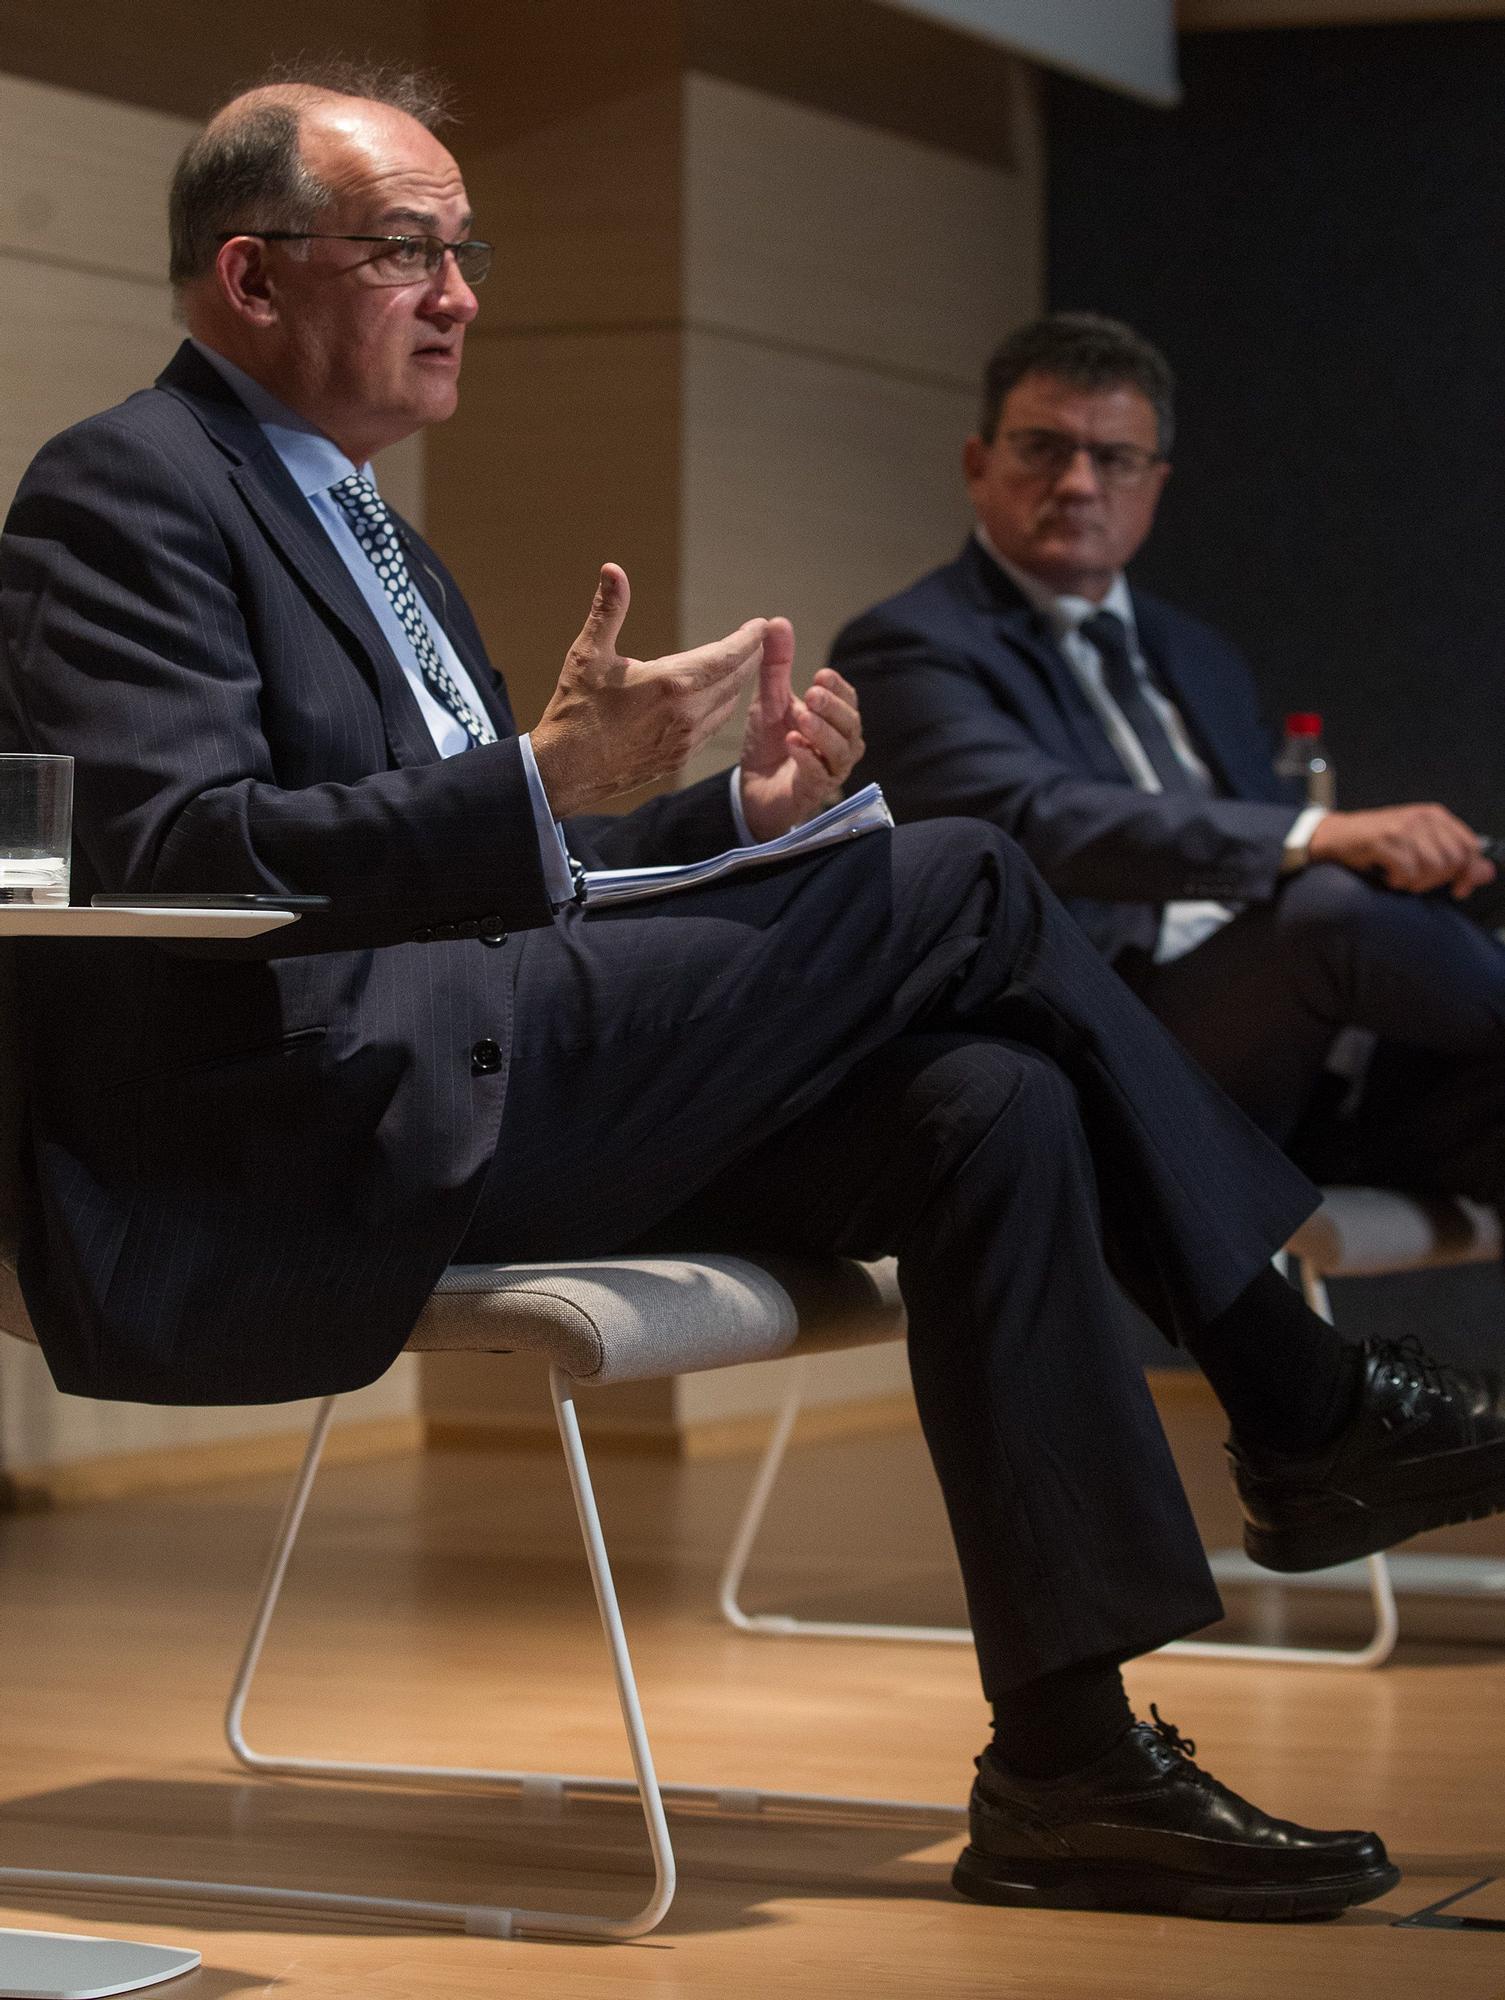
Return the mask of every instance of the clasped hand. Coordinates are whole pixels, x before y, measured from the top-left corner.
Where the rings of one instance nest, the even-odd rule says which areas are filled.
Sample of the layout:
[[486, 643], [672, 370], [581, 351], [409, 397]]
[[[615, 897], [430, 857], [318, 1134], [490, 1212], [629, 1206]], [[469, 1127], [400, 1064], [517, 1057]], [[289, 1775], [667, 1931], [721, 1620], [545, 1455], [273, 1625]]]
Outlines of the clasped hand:
[[749, 829], [757, 839], [772, 839], [835, 800], [863, 749], [855, 692], [833, 669], [821, 669], [803, 701], [792, 691], [793, 631], [787, 618], [752, 618], [722, 639], [650, 662], [621, 655], [617, 645], [631, 600], [627, 576], [616, 564], [604, 565], [588, 618], [567, 655], [557, 687], [530, 738], [550, 807], [558, 818], [594, 807], [637, 787], [671, 776], [731, 716], [748, 684], [757, 678], [740, 760], [742, 807]]
[[1311, 861], [1334, 861], [1355, 871], [1376, 876], [1390, 889], [1423, 894], [1446, 888], [1459, 900], [1495, 878], [1494, 864], [1481, 853], [1479, 835], [1441, 805], [1419, 803], [1368, 810], [1329, 813], [1315, 828], [1308, 851]]

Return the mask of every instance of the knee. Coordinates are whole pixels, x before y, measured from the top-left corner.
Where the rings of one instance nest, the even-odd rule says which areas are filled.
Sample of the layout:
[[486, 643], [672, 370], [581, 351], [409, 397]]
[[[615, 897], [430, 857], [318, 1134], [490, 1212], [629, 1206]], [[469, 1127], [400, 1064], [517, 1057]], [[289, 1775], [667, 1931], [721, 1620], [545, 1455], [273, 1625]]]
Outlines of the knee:
[[1283, 942], [1295, 948], [1322, 948], [1347, 941], [1385, 920], [1394, 897], [1344, 866], [1317, 862], [1295, 875], [1276, 900], [1276, 928]]
[[1001, 1124], [1018, 1133], [1020, 1154], [1037, 1146], [1054, 1148], [1079, 1128], [1079, 1112], [1074, 1088], [1063, 1072], [1046, 1057], [1000, 1039], [956, 1040], [922, 1067], [904, 1097], [904, 1121], [912, 1139], [920, 1141], [938, 1162], [952, 1163], [976, 1150]]

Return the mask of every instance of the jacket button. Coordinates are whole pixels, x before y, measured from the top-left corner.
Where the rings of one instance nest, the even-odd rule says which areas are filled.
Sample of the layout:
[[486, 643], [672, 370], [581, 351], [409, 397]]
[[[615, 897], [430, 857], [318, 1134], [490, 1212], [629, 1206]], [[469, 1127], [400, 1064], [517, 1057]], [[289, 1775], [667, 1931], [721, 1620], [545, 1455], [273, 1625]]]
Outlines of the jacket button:
[[473, 1045], [471, 1052], [471, 1072], [474, 1077], [495, 1073], [502, 1068], [502, 1052], [496, 1041], [490, 1038], [483, 1038]]
[[494, 948], [505, 945], [508, 941], [508, 934], [503, 927], [500, 917], [487, 915], [479, 920], [478, 936], [482, 944]]

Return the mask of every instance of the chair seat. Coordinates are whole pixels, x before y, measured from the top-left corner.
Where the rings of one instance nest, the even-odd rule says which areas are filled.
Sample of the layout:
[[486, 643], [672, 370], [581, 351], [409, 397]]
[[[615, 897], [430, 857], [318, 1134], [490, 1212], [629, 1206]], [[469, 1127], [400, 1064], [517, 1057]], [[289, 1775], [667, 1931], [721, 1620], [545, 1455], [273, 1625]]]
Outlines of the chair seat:
[[1371, 1276], [1489, 1261], [1501, 1256], [1501, 1227], [1498, 1215], [1487, 1206], [1460, 1198], [1434, 1197], [1364, 1186], [1341, 1186], [1325, 1188], [1322, 1206], [1290, 1241], [1287, 1251], [1324, 1277]]
[[536, 1353], [579, 1382], [594, 1385], [644, 1379], [901, 1338], [906, 1325], [892, 1260], [870, 1265], [840, 1258], [748, 1258], [716, 1254], [690, 1257], [622, 1257], [556, 1264], [450, 1267], [406, 1344], [409, 1351], [487, 1351]]
[[[556, 1264], [450, 1267], [406, 1343], [408, 1352], [516, 1352], [536, 1354], [580, 1382], [599, 1385], [899, 1339], [907, 1326], [892, 1259], [870, 1265], [842, 1258], [772, 1258], [758, 1262], [720, 1254], [689, 1257], [621, 1257]], [[0, 1331], [36, 1344], [17, 1280], [13, 1254], [0, 1254]]]

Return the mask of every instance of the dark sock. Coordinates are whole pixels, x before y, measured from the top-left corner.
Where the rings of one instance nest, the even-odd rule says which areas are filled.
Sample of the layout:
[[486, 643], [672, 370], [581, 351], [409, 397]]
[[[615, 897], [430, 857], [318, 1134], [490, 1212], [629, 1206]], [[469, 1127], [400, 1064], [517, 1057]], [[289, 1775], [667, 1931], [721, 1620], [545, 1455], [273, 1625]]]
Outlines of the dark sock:
[[1358, 1351], [1344, 1344], [1330, 1325], [1307, 1307], [1300, 1295], [1273, 1267], [1262, 1272], [1225, 1312], [1202, 1331], [1184, 1337], [1184, 1344], [1211, 1384], [1239, 1440], [1296, 1455], [1317, 1450], [1341, 1431], [1352, 1410], [1358, 1378], [1352, 1359]]
[[1040, 1780], [1060, 1777], [1098, 1760], [1122, 1737], [1134, 1721], [1117, 1663], [1093, 1660], [1068, 1667], [1020, 1686], [993, 1703], [994, 1735], [992, 1749], [1005, 1766], [1020, 1777]]

